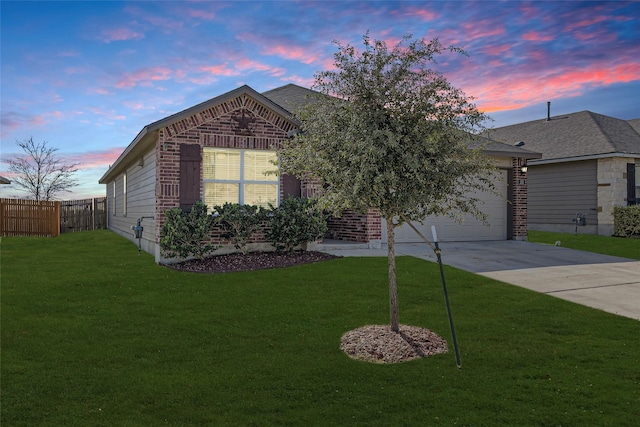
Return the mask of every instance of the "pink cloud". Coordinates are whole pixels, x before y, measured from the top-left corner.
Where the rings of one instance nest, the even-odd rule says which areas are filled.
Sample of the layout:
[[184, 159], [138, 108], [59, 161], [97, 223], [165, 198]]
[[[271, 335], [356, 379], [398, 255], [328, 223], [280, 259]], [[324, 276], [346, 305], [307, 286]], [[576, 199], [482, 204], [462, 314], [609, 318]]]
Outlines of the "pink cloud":
[[416, 16], [420, 18], [424, 21], [427, 22], [435, 20], [439, 18], [440, 16], [441, 15], [433, 11], [425, 9], [413, 9], [407, 14], [411, 16]]
[[21, 128], [25, 120], [25, 118], [18, 113], [14, 111], [2, 111], [0, 121], [2, 131], [1, 134], [3, 138], [8, 136], [11, 133]]
[[468, 40], [503, 35], [507, 33], [503, 25], [498, 25], [494, 22], [486, 19], [485, 20], [466, 22], [461, 25], [464, 31], [464, 39]]
[[309, 54], [309, 49], [292, 45], [278, 45], [274, 46], [268, 47], [261, 52], [267, 55], [274, 55], [282, 57], [286, 59], [298, 61], [305, 64], [309, 64], [315, 62], [318, 56]]
[[245, 58], [244, 58], [237, 61], [237, 69], [250, 72], [257, 71], [264, 71], [271, 75], [276, 76], [281, 76], [285, 74], [286, 70], [279, 67], [275, 67]]
[[104, 30], [101, 38], [104, 43], [110, 43], [116, 41], [135, 40], [144, 38], [144, 34], [135, 31], [128, 28], [121, 27], [114, 29]]
[[522, 38], [527, 41], [550, 41], [554, 39], [554, 37], [550, 35], [544, 35], [536, 31], [533, 31], [523, 34]]
[[207, 66], [203, 66], [199, 67], [200, 71], [209, 73], [213, 75], [232, 76], [240, 74], [235, 70], [228, 67], [227, 64], [221, 64], [219, 65]]
[[475, 96], [478, 100], [477, 104], [480, 109], [487, 112], [520, 108], [531, 104], [561, 97], [576, 97], [592, 87], [608, 86], [612, 84], [629, 82], [637, 80], [640, 73], [640, 64], [632, 62], [618, 64], [600, 63], [584, 69], [575, 67], [544, 73], [528, 71], [524, 72], [515, 72], [511, 71], [501, 76], [496, 75], [493, 79], [478, 83], [468, 81], [462, 86], [467, 94]]
[[13, 133], [26, 129], [40, 127], [47, 125], [53, 121], [60, 121], [72, 119], [83, 114], [81, 111], [64, 112], [59, 110], [48, 111], [37, 114], [27, 114], [14, 111], [3, 111], [0, 121], [1, 128], [2, 130], [1, 135], [3, 138], [8, 136]]
[[119, 88], [130, 88], [139, 84], [146, 85], [150, 85], [152, 81], [161, 81], [170, 79], [173, 72], [172, 70], [166, 67], [152, 67], [148, 68], [143, 68], [130, 73], [126, 73], [116, 85]]
[[105, 168], [114, 163], [125, 147], [115, 147], [107, 150], [97, 151], [90, 151], [68, 155], [68, 161], [72, 163], [78, 163], [82, 169], [97, 168]]
[[35, 127], [46, 125], [47, 121], [44, 116], [45, 115], [36, 115], [31, 117], [28, 121], [29, 126], [37, 126]]
[[488, 46], [482, 49], [482, 53], [493, 56], [503, 56], [508, 52], [509, 52], [513, 45], [509, 44], [504, 44], [502, 45]]
[[599, 16], [591, 17], [577, 21], [569, 21], [565, 27], [565, 31], [571, 31], [580, 28], [591, 26], [598, 23], [606, 21], [609, 17], [601, 15]]

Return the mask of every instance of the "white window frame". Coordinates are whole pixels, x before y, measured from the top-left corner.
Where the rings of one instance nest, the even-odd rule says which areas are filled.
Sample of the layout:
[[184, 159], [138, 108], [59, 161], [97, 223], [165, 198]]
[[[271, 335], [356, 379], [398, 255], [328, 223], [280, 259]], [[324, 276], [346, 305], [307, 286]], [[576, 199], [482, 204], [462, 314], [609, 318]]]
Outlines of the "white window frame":
[[116, 179], [114, 179], [112, 185], [112, 200], [113, 205], [112, 208], [112, 215], [115, 216], [116, 216], [117, 210], [116, 206], [117, 202], [117, 195], [116, 190], [117, 184]]
[[[275, 206], [279, 206], [280, 202], [280, 195], [281, 187], [279, 178], [273, 181], [266, 181], [246, 180], [244, 176], [245, 172], [245, 152], [264, 152], [276, 154], [276, 151], [266, 150], [244, 149], [236, 149], [220, 147], [204, 147], [204, 150], [210, 151], [223, 150], [229, 152], [238, 152], [240, 155], [239, 178], [238, 180], [226, 180], [205, 178], [204, 169], [205, 165], [203, 165], [203, 173], [202, 200], [205, 200], [206, 188], [206, 183], [238, 184], [239, 187], [238, 192], [239, 194], [237, 203], [243, 205], [245, 204], [244, 191], [244, 186], [248, 184], [265, 185], [276, 185], [276, 201]], [[209, 206], [210, 210], [214, 206]]]
[[127, 174], [125, 171], [123, 174], [123, 216], [127, 216]]

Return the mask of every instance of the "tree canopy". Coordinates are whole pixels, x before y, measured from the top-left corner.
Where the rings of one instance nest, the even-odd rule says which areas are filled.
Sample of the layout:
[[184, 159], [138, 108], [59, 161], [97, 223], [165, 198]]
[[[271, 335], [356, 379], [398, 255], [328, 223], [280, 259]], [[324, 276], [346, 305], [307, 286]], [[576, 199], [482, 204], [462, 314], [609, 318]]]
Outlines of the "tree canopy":
[[313, 89], [320, 93], [295, 112], [302, 132], [283, 144], [280, 154], [280, 171], [302, 177], [315, 176], [323, 186], [319, 197], [321, 205], [335, 213], [348, 209], [364, 212], [370, 209], [377, 209], [387, 223], [389, 255], [389, 272], [392, 312], [391, 329], [398, 331], [397, 307], [394, 315], [395, 274], [394, 229], [406, 221], [421, 221], [430, 215], [461, 216], [466, 213], [483, 218], [473, 191], [494, 189], [490, 173], [496, 169], [474, 139], [487, 117], [476, 108], [471, 98], [449, 83], [443, 75], [428, 66], [436, 63], [435, 57], [447, 51], [464, 54], [460, 48], [443, 46], [436, 38], [428, 42], [407, 36], [391, 50], [383, 41], [371, 41], [367, 33], [363, 38], [363, 50], [336, 42], [335, 69], [318, 72]]

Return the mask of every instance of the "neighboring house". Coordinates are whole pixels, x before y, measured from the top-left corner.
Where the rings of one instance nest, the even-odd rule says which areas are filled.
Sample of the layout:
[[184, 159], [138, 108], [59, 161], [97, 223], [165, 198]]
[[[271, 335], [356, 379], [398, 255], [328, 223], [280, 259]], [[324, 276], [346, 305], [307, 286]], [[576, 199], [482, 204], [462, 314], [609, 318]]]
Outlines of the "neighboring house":
[[[198, 199], [210, 207], [227, 202], [266, 205], [270, 203], [276, 205], [287, 196], [308, 196], [314, 192], [314, 183], [301, 181], [291, 176], [263, 175], [264, 171], [272, 170], [279, 143], [296, 133], [298, 125], [291, 113], [314, 91], [290, 84], [261, 94], [246, 85], [144, 127], [99, 181], [107, 185], [108, 227], [115, 232], [135, 241], [131, 228], [140, 221], [144, 229], [140, 243], [142, 249], [154, 255], [158, 262], [162, 261], [159, 242], [165, 211], [175, 207], [188, 208]], [[519, 168], [526, 160], [540, 156], [518, 147], [492, 142], [485, 149], [496, 161], [502, 181], [495, 181], [501, 196], [478, 195], [486, 201], [488, 225], [470, 220], [461, 225], [443, 219], [433, 220], [439, 225], [438, 234], [442, 240], [526, 239], [527, 178]], [[364, 215], [346, 211], [340, 218], [330, 218], [328, 237], [378, 246], [387, 235], [379, 214], [373, 210]], [[397, 231], [398, 241], [417, 241], [407, 226]], [[214, 232], [213, 239], [224, 243], [220, 233]], [[266, 244], [258, 239], [252, 243], [258, 246]]]
[[7, 178], [0, 176], [0, 184], [10, 184], [11, 182]]
[[486, 133], [490, 138], [537, 152], [542, 153], [542, 158], [529, 161], [528, 166], [529, 183], [528, 192], [528, 227], [532, 230], [571, 232], [576, 231], [576, 217], [584, 218], [584, 224], [577, 232], [604, 235], [611, 235], [613, 231], [613, 207], [637, 204], [640, 199], [640, 185], [636, 172], [640, 165], [640, 119], [627, 121], [587, 111], [570, 114], [544, 118], [524, 123], [494, 129]]

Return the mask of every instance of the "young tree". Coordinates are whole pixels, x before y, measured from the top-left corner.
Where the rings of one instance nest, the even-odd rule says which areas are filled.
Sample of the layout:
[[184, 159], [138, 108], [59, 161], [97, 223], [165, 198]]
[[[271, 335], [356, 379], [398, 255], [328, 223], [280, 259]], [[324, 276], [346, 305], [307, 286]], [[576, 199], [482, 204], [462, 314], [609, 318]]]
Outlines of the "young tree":
[[452, 86], [440, 73], [429, 68], [429, 63], [435, 63], [435, 56], [447, 50], [465, 54], [461, 49], [454, 47], [445, 48], [437, 39], [427, 42], [407, 36], [390, 50], [384, 41], [371, 41], [367, 33], [364, 37], [364, 49], [360, 52], [350, 45], [344, 46], [337, 42], [338, 50], [334, 55], [336, 70], [317, 72], [314, 88], [320, 94], [295, 113], [301, 124], [301, 133], [283, 144], [280, 154], [280, 171], [303, 178], [311, 174], [322, 182], [321, 206], [339, 215], [344, 208], [364, 212], [370, 209], [377, 209], [387, 223], [391, 329], [397, 332], [399, 328], [394, 240], [394, 229], [408, 221], [422, 222], [427, 216], [437, 214], [461, 218], [465, 212], [484, 219], [472, 194], [474, 190], [494, 191], [490, 175], [495, 169], [490, 160], [481, 150], [472, 133], [482, 129], [482, 123], [486, 118], [462, 91]]
[[46, 201], [53, 200], [58, 193], [68, 191], [77, 184], [77, 180], [72, 177], [77, 170], [77, 164], [70, 164], [62, 161], [54, 154], [59, 149], [50, 147], [47, 142], [36, 143], [31, 139], [16, 143], [24, 152], [24, 156], [18, 156], [6, 160], [10, 170], [14, 175], [12, 181], [18, 186], [20, 190], [28, 193], [29, 197], [38, 201]]

